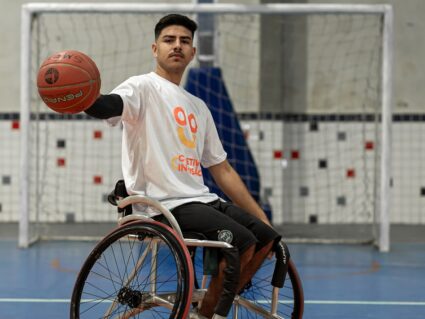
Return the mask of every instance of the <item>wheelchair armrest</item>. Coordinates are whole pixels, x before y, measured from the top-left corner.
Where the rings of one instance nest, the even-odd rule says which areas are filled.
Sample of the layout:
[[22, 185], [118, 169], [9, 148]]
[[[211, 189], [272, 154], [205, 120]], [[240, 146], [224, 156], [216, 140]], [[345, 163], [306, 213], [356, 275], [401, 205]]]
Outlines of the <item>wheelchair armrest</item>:
[[[175, 218], [167, 208], [158, 201], [152, 198], [146, 196], [140, 195], [131, 195], [127, 197], [117, 201], [117, 205], [119, 208], [123, 208], [129, 205], [136, 204], [141, 204], [146, 205], [153, 208], [157, 211], [164, 215], [167, 220], [171, 226], [177, 233], [181, 239], [184, 239], [182, 232]], [[132, 217], [130, 215], [125, 217]]]
[[232, 248], [234, 247], [230, 244], [225, 242], [220, 241], [202, 240], [190, 238], [184, 238], [184, 241], [187, 246], [203, 247], [218, 248]]

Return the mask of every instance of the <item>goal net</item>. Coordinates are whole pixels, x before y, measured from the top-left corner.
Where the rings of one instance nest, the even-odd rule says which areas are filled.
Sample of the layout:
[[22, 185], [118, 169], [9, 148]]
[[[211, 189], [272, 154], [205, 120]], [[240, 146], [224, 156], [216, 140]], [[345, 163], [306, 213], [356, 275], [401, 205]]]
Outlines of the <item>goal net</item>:
[[[224, 4], [205, 5], [81, 4], [25, 4], [22, 9], [22, 147], [21, 151], [22, 191], [20, 226], [20, 245], [25, 248], [35, 239], [62, 236], [99, 236], [116, 221], [116, 210], [107, 204], [107, 196], [121, 176], [121, 130], [107, 125], [84, 114], [64, 115], [51, 112], [41, 101], [36, 90], [35, 80], [39, 65], [49, 54], [67, 49], [82, 51], [91, 57], [99, 67], [102, 79], [101, 91], [104, 95], [129, 76], [153, 71], [155, 64], [151, 51], [154, 24], [164, 15], [171, 12], [186, 14], [199, 22], [199, 29], [195, 43], [198, 48], [198, 59], [192, 63], [182, 83], [190, 92], [203, 98], [211, 109], [230, 161], [242, 176], [253, 195], [271, 215], [272, 221], [287, 239], [345, 242], [375, 242], [384, 250], [388, 249], [389, 176], [391, 52], [392, 10], [389, 6], [337, 5], [236, 5]], [[215, 190], [208, 173], [203, 172], [210, 187]]]

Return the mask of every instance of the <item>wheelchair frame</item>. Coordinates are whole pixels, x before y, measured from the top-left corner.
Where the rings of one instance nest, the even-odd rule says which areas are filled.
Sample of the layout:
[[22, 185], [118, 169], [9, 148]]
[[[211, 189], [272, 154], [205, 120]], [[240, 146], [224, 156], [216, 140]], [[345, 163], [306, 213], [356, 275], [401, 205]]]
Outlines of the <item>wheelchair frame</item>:
[[[186, 275], [181, 275], [185, 286], [181, 293], [187, 300], [180, 301], [180, 293], [177, 297], [175, 293], [157, 293], [157, 260], [158, 244], [161, 239], [152, 234], [152, 242], [138, 259], [130, 273], [126, 274], [126, 278], [116, 296], [112, 297], [107, 311], [103, 314], [101, 318], [138, 318], [143, 311], [155, 307], [163, 307], [170, 310], [169, 318], [197, 318], [191, 307], [202, 301], [206, 291], [206, 278], [204, 274], [201, 287], [195, 287], [195, 272], [193, 262], [188, 251], [189, 247], [232, 248], [230, 244], [224, 242], [189, 238], [185, 238], [176, 220], [169, 210], [156, 200], [142, 195], [132, 195], [117, 201], [117, 207], [122, 209], [129, 205], [136, 204], [144, 204], [162, 214], [167, 220], [171, 227], [140, 214], [132, 214], [125, 216], [120, 216], [117, 229], [103, 239], [105, 240], [120, 231], [124, 231], [130, 227], [134, 228], [143, 227], [148, 231], [165, 235], [162, 239], [169, 243], [170, 247], [181, 247], [180, 258], [187, 268]], [[256, 303], [241, 295], [236, 295], [233, 302], [232, 314], [234, 319], [238, 318], [245, 319], [240, 313], [241, 308], [247, 309], [254, 317], [281, 319], [279, 312], [279, 287], [272, 287], [270, 299], [271, 303], [268, 310], [259, 303]], [[82, 303], [82, 293], [89, 273], [99, 257], [95, 247], [83, 266], [76, 281], [71, 302], [71, 319], [80, 319], [80, 303]], [[304, 305], [302, 285], [294, 264], [290, 259], [288, 276], [291, 280], [293, 299], [287, 302], [293, 303], [293, 310], [290, 318], [302, 319]], [[147, 293], [130, 289], [130, 284], [137, 275], [145, 261], [146, 256], [150, 253], [152, 257], [150, 265], [153, 270], [149, 275], [151, 284]], [[124, 304], [128, 309], [124, 313], [118, 316], [114, 316], [114, 309]], [[129, 239], [141, 240], [137, 235], [128, 235]], [[95, 304], [104, 301], [91, 300]], [[107, 248], [107, 244], [102, 242], [97, 245], [103, 245]], [[177, 298], [179, 303], [176, 307]], [[178, 254], [174, 250], [173, 254]]]

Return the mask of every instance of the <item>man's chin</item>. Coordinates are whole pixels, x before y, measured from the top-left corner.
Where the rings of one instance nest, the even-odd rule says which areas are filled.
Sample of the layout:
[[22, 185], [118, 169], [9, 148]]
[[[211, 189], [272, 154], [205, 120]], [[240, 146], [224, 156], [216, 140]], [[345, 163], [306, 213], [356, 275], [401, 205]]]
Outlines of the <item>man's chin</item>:
[[187, 64], [181, 63], [173, 63], [169, 65], [167, 69], [171, 72], [175, 73], [184, 72], [187, 66]]

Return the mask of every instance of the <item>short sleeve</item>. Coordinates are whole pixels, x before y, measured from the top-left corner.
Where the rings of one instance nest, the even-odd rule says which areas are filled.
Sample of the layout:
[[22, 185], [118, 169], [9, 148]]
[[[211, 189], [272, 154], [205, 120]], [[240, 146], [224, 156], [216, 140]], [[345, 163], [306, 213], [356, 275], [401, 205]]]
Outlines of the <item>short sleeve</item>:
[[146, 91], [144, 82], [138, 77], [131, 77], [119, 85], [111, 91], [111, 94], [119, 94], [123, 101], [123, 114], [119, 117], [114, 117], [106, 121], [111, 125], [115, 125], [121, 121], [124, 121], [132, 123], [138, 121], [140, 115], [142, 110], [143, 104], [143, 100], [146, 95], [145, 91]]
[[205, 141], [204, 148], [201, 161], [203, 167], [207, 168], [211, 166], [216, 165], [222, 162], [226, 159], [227, 155], [223, 147], [220, 139], [212, 116], [209, 110], [207, 108], [207, 117], [206, 126]]

